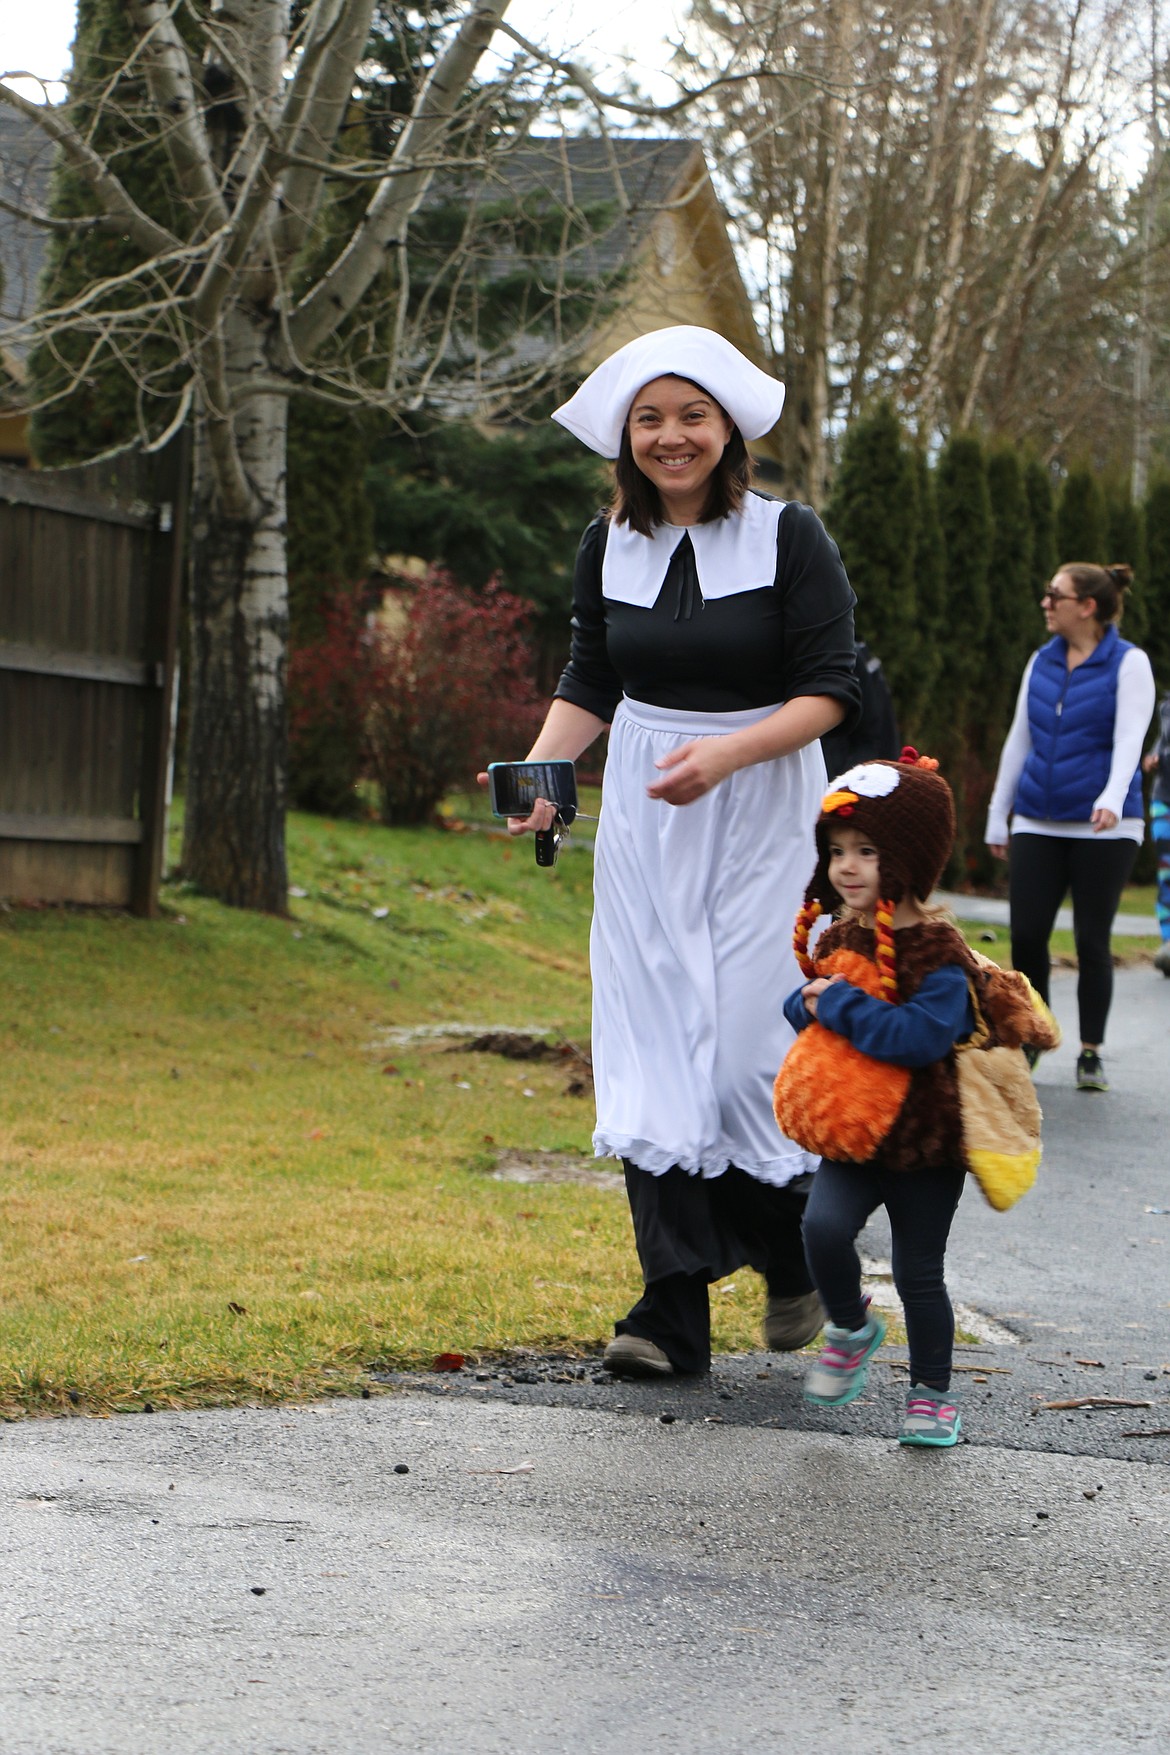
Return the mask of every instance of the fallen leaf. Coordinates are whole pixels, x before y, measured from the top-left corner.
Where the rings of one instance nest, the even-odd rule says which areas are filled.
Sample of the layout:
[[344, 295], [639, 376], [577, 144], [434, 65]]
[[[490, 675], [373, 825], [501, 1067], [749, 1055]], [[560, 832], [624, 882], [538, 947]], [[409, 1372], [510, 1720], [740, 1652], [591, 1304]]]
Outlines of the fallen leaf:
[[455, 1352], [444, 1352], [437, 1355], [433, 1360], [430, 1368], [432, 1372], [456, 1372], [462, 1370], [466, 1362], [465, 1355]]
[[248, 1314], [246, 1307], [239, 1303], [234, 1301], [229, 1301], [227, 1305], [228, 1310], [234, 1315], [239, 1316], [243, 1316]]

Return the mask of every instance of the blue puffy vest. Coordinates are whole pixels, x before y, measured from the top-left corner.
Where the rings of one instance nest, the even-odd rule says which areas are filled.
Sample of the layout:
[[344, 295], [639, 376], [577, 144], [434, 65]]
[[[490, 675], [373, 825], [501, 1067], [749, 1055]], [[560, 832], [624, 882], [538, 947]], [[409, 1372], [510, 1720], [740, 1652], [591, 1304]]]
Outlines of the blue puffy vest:
[[[1096, 801], [1108, 782], [1112, 758], [1118, 675], [1121, 660], [1133, 647], [1110, 625], [1091, 655], [1070, 672], [1066, 664], [1067, 643], [1057, 635], [1038, 650], [1030, 676], [1027, 707], [1032, 747], [1024, 765], [1014, 803], [1015, 811], [1025, 818], [1063, 822], [1088, 821]], [[1140, 763], [1130, 782], [1121, 815], [1129, 817], [1144, 816]]]

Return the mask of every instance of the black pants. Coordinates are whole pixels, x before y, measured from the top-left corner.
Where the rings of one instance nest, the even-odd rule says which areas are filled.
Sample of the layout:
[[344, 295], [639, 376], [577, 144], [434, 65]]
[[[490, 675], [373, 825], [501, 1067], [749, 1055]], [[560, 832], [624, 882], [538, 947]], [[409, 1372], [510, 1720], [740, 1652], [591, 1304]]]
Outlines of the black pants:
[[863, 1165], [824, 1160], [815, 1176], [804, 1219], [804, 1244], [811, 1273], [833, 1324], [855, 1332], [865, 1323], [860, 1260], [854, 1242], [876, 1207], [885, 1205], [891, 1228], [893, 1278], [904, 1308], [909, 1350], [910, 1381], [942, 1391], [950, 1389], [955, 1323], [944, 1277], [945, 1250], [954, 1214], [963, 1190], [965, 1171], [959, 1166], [930, 1167], [908, 1172], [886, 1171], [877, 1160]]
[[1103, 1043], [1113, 987], [1113, 964], [1110, 940], [1113, 921], [1139, 848], [1134, 840], [1071, 839], [1032, 833], [1013, 834], [1010, 844], [1010, 906], [1012, 963], [1028, 977], [1046, 1003], [1049, 997], [1050, 956], [1048, 946], [1058, 910], [1070, 890], [1079, 973], [1077, 991], [1081, 1042], [1097, 1045]]
[[631, 1333], [654, 1342], [668, 1355], [677, 1372], [705, 1372], [710, 1366], [710, 1317], [708, 1285], [749, 1264], [764, 1275], [769, 1293], [786, 1298], [806, 1295], [813, 1290], [802, 1243], [801, 1224], [810, 1178], [803, 1177], [781, 1189], [762, 1183], [733, 1166], [717, 1178], [705, 1179], [676, 1168], [655, 1176], [624, 1160], [626, 1183], [645, 1286], [644, 1293], [625, 1318], [615, 1323], [615, 1334]]

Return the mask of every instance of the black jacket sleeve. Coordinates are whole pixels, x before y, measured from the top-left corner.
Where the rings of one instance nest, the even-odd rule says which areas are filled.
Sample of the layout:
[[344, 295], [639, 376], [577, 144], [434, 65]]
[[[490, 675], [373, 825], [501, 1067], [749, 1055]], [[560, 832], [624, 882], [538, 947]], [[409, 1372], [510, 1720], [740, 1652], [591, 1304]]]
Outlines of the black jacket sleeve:
[[837, 548], [814, 511], [801, 503], [789, 502], [779, 519], [777, 588], [783, 598], [785, 629], [785, 699], [811, 695], [829, 695], [846, 707], [845, 726], [852, 726], [860, 709], [860, 691], [855, 668], [853, 609], [856, 601]]
[[608, 526], [608, 515], [600, 512], [585, 530], [579, 545], [574, 570], [570, 657], [554, 692], [554, 698], [564, 699], [610, 722], [624, 690], [608, 656], [605, 615], [602, 597], [602, 569]]

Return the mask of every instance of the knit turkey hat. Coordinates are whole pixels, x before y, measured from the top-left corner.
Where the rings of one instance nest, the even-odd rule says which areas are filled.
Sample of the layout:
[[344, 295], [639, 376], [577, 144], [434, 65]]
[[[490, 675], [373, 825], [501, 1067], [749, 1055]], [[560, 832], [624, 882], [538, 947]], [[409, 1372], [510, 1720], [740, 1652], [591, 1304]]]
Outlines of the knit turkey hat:
[[940, 879], [952, 849], [957, 824], [950, 785], [937, 773], [938, 763], [906, 745], [899, 760], [876, 760], [855, 765], [830, 783], [816, 827], [818, 862], [806, 892], [806, 903], [816, 902], [825, 908], [838, 908], [842, 900], [830, 883], [828, 874], [829, 838], [833, 826], [854, 828], [871, 840], [878, 851], [882, 897], [895, 904], [909, 892], [924, 902]]

